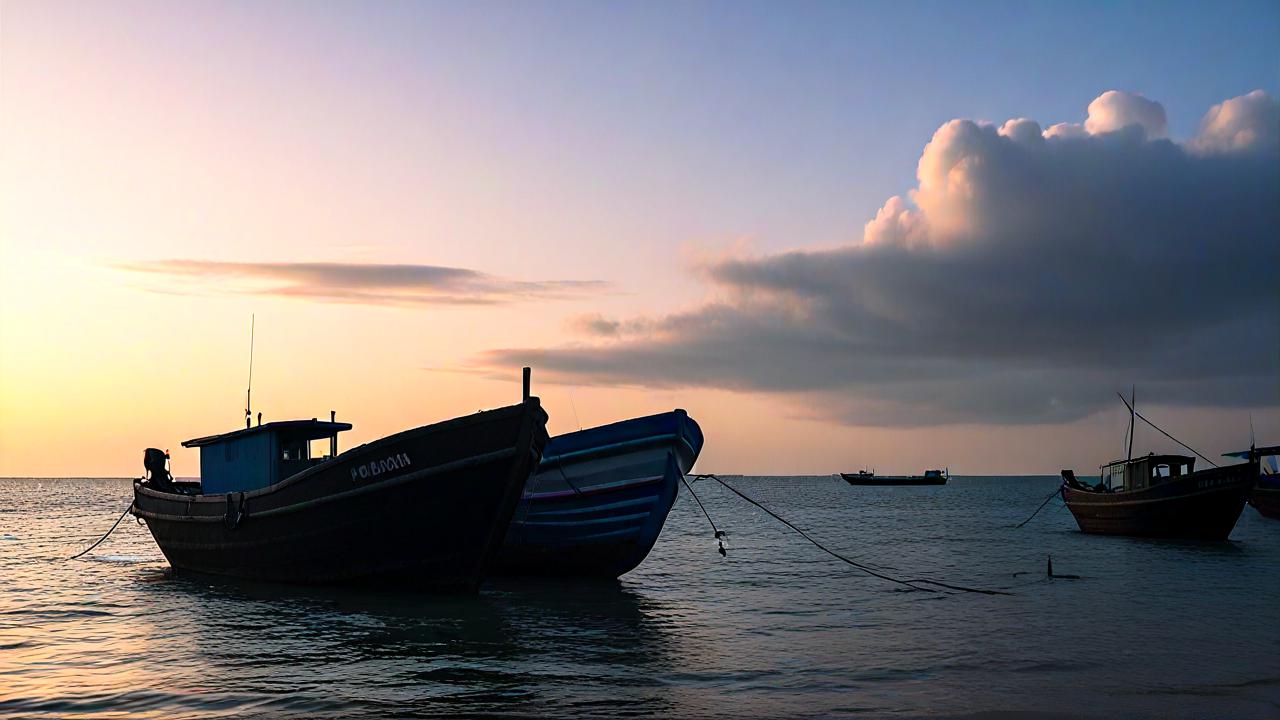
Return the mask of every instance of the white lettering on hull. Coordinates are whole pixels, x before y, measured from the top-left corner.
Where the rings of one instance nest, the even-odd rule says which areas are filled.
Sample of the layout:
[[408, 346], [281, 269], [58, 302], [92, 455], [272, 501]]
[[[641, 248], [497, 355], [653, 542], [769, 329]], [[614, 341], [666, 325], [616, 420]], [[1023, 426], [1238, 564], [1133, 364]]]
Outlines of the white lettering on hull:
[[383, 459], [374, 461], [353, 467], [350, 471], [352, 482], [378, 477], [394, 471], [404, 469], [412, 464], [407, 453], [398, 453]]

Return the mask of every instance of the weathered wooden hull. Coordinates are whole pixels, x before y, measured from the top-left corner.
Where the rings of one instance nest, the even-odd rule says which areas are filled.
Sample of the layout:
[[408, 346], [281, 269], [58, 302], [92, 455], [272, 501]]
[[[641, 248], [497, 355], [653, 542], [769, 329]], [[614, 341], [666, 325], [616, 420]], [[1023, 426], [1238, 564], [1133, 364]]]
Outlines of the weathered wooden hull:
[[500, 552], [497, 573], [512, 575], [540, 575], [615, 578], [635, 568], [649, 553], [662, 529], [684, 475], [691, 469], [702, 447], [702, 432], [682, 409], [669, 413], [630, 420], [552, 438], [536, 475], [529, 480]]
[[1110, 493], [1082, 490], [1063, 484], [1063, 498], [1084, 533], [1144, 537], [1214, 540], [1225, 540], [1233, 529], [1257, 476], [1256, 462], [1201, 471], [1145, 489]]
[[1273, 476], [1267, 476], [1260, 480], [1253, 490], [1248, 501], [1261, 515], [1268, 518], [1280, 520], [1280, 480]]
[[399, 433], [351, 450], [267, 488], [244, 493], [193, 496], [159, 492], [143, 484], [135, 484], [134, 514], [145, 520], [162, 552], [175, 570], [280, 582], [309, 583], [384, 583], [448, 591], [474, 591], [487, 574], [529, 476], [536, 467], [547, 442], [546, 415], [534, 397], [523, 404], [480, 413]]
[[851, 485], [862, 486], [930, 486], [945, 485], [948, 480], [948, 476], [862, 476], [855, 474], [841, 473], [841, 477]]

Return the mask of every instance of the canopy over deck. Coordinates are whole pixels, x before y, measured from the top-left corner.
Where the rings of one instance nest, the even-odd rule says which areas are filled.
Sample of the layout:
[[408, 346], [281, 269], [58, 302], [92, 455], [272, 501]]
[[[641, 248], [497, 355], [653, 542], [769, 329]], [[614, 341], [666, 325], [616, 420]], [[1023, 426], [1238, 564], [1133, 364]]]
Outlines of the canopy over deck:
[[279, 421], [226, 433], [202, 437], [185, 441], [180, 444], [188, 448], [212, 445], [240, 439], [264, 432], [286, 435], [292, 440], [315, 440], [332, 437], [337, 433], [352, 429], [352, 424], [340, 422], [321, 421], [313, 418], [309, 420], [299, 420]]
[[1112, 490], [1134, 490], [1146, 488], [1193, 472], [1196, 458], [1192, 456], [1172, 454], [1152, 454], [1112, 461], [1100, 467], [1100, 479], [1102, 485]]
[[[186, 448], [200, 448], [201, 486], [204, 494], [250, 491], [269, 486], [337, 455], [337, 433], [353, 428], [349, 423], [313, 419], [274, 422], [221, 434], [192, 439], [181, 443]], [[329, 439], [329, 455], [313, 459], [310, 446], [312, 440]]]
[[1167, 454], [1157, 455], [1152, 453], [1147, 455], [1137, 456], [1130, 459], [1120, 459], [1107, 463], [1102, 467], [1109, 467], [1119, 465], [1131, 465], [1141, 463], [1151, 463], [1152, 465], [1167, 464], [1171, 464], [1194, 463], [1196, 457], [1187, 455]]

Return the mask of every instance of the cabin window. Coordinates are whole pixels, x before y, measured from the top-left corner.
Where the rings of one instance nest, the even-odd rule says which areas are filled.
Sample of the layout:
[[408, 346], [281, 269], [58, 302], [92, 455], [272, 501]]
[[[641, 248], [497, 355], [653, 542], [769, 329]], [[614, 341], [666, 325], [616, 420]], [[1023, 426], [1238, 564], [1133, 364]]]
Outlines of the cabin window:
[[291, 460], [300, 460], [307, 459], [309, 455], [309, 447], [307, 441], [291, 441], [283, 445], [282, 450], [282, 460], [290, 461]]
[[1153, 467], [1152, 478], [1168, 478], [1172, 476], [1172, 470], [1169, 464], [1160, 464]]
[[1103, 473], [1102, 481], [1105, 486], [1111, 489], [1116, 490], [1124, 489], [1125, 485], [1124, 465], [1114, 465], [1106, 468]]

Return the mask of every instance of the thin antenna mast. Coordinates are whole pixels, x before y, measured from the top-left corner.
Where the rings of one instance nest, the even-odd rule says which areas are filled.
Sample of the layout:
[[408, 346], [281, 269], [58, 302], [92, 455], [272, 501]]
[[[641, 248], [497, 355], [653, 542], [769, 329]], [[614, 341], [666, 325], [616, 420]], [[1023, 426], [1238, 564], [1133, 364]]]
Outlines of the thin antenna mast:
[[1134, 426], [1136, 411], [1136, 386], [1131, 386], [1131, 396], [1129, 406], [1131, 416], [1130, 421], [1128, 442], [1127, 455], [1127, 460], [1132, 460], [1132, 450], [1134, 430]]
[[246, 428], [251, 427], [251, 396], [252, 380], [253, 362], [254, 336], [256, 320], [256, 315], [251, 314], [251, 339], [248, 378], [248, 383], [246, 395], [246, 401], [245, 414]]

